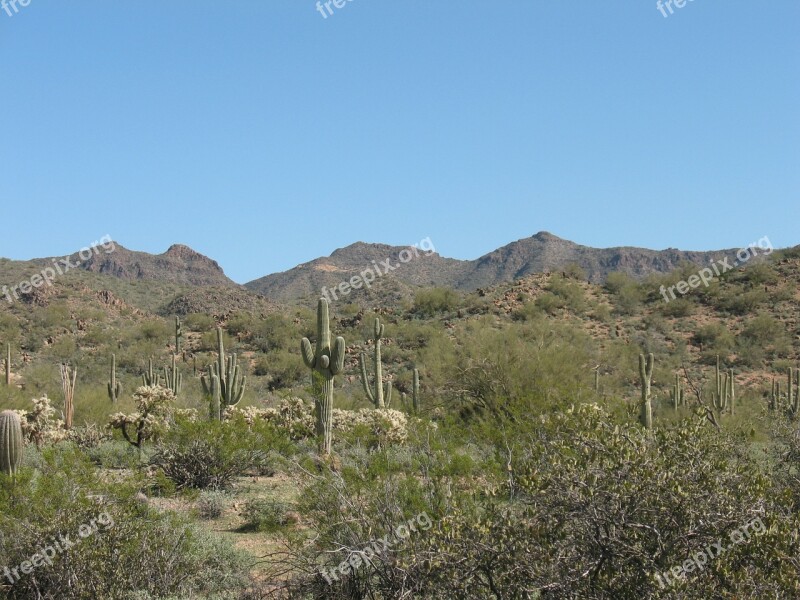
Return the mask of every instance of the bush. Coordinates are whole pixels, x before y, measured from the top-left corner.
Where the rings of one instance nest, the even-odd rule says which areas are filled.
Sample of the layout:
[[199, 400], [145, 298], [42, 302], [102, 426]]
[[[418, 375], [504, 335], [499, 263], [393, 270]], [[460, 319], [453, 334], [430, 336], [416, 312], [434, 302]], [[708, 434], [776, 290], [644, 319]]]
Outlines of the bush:
[[439, 313], [445, 313], [452, 312], [458, 308], [461, 300], [459, 294], [455, 291], [449, 288], [434, 288], [419, 290], [415, 295], [413, 308], [413, 312], [422, 316], [429, 317], [435, 316]]
[[203, 491], [200, 495], [197, 502], [197, 510], [200, 518], [206, 520], [211, 520], [219, 518], [223, 513], [228, 500], [228, 496], [220, 491], [211, 490], [213, 491]]
[[[172, 597], [191, 598], [239, 589], [246, 585], [245, 558], [222, 540], [212, 539], [174, 514], [157, 512], [137, 499], [139, 486], [135, 480], [104, 481], [80, 451], [68, 445], [43, 450], [39, 473], [35, 478], [30, 470], [22, 470], [15, 487], [0, 474], [0, 555], [11, 570], [38, 553], [55, 554], [52, 564], [44, 564], [6, 586], [4, 598], [15, 600], [38, 598], [46, 600], [82, 600], [86, 598], [128, 598], [135, 593], [160, 598]], [[62, 535], [72, 543], [56, 550], [54, 542]]]
[[229, 421], [224, 423], [216, 421], [195, 423], [182, 421], [157, 445], [149, 463], [161, 469], [166, 477], [175, 484], [176, 489], [205, 489], [220, 490], [229, 488], [234, 478], [253, 470], [258, 473], [271, 473], [265, 445], [266, 441], [243, 426], [242, 421]]
[[240, 531], [274, 532], [286, 526], [289, 522], [287, 515], [290, 509], [289, 505], [283, 502], [274, 499], [264, 498], [248, 500], [242, 511], [241, 515], [244, 520], [244, 524], [240, 527]]

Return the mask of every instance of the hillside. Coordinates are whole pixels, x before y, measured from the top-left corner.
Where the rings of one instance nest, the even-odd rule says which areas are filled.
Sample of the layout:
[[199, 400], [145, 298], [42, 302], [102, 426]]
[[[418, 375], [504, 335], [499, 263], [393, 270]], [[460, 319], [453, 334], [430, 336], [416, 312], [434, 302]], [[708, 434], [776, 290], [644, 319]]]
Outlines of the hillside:
[[397, 267], [389, 273], [396, 280], [406, 285], [442, 286], [467, 291], [511, 281], [531, 274], [561, 271], [571, 265], [578, 265], [585, 271], [589, 280], [601, 284], [611, 272], [620, 272], [639, 278], [656, 273], [666, 273], [684, 263], [706, 266], [710, 260], [732, 255], [736, 250], [723, 250], [711, 252], [698, 252], [669, 249], [661, 251], [628, 247], [600, 249], [580, 245], [545, 232], [541, 232], [531, 237], [513, 242], [475, 260], [459, 260], [421, 252], [409, 261], [401, 264], [398, 258], [406, 248], [359, 242], [335, 251], [328, 257], [318, 258], [287, 271], [266, 276], [244, 284], [250, 289], [277, 301], [290, 302], [315, 298], [324, 287], [330, 289], [372, 267], [385, 264], [386, 259], [390, 259], [390, 266]]

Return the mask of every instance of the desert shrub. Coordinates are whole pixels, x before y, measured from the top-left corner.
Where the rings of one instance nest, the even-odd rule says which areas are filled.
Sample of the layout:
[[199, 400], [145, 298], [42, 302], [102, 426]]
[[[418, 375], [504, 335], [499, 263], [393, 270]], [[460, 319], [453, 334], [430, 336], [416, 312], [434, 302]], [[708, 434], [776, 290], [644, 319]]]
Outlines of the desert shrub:
[[553, 277], [547, 288], [548, 291], [563, 301], [563, 305], [576, 314], [583, 314], [586, 309], [586, 303], [584, 290], [580, 285], [567, 279], [560, 277]]
[[715, 360], [717, 355], [725, 357], [733, 351], [735, 344], [735, 339], [732, 333], [723, 325], [719, 323], [711, 323], [699, 327], [692, 337], [692, 343], [700, 347], [702, 351], [703, 361], [707, 364], [712, 364]]
[[268, 441], [258, 433], [244, 426], [241, 421], [233, 420], [224, 423], [219, 421], [193, 423], [180, 420], [156, 446], [150, 460], [150, 464], [162, 470], [165, 476], [175, 484], [176, 489], [228, 489], [234, 478], [248, 472], [271, 473], [269, 459], [267, 455]]
[[215, 490], [202, 491], [199, 496], [196, 504], [199, 517], [204, 520], [211, 520], [219, 518], [223, 513], [229, 499], [228, 495], [222, 492]]
[[280, 349], [261, 356], [256, 360], [254, 375], [270, 377], [267, 386], [270, 391], [293, 387], [308, 371], [300, 355], [285, 349]]
[[287, 514], [290, 510], [290, 506], [284, 502], [270, 498], [250, 499], [245, 505], [241, 512], [242, 517], [244, 522], [239, 531], [274, 532], [286, 526], [289, 522]]
[[193, 313], [186, 316], [183, 320], [184, 326], [189, 330], [196, 332], [205, 332], [213, 329], [216, 323], [212, 317], [208, 315], [199, 313]]
[[569, 263], [561, 270], [566, 278], [575, 280], [580, 281], [587, 281], [587, 275], [586, 271], [583, 267], [576, 263]]
[[724, 310], [736, 315], [746, 315], [755, 311], [770, 298], [766, 292], [760, 288], [746, 291], [740, 286], [734, 286], [732, 285], [722, 294], [719, 300], [719, 307]]
[[[198, 350], [203, 351], [216, 351], [218, 347], [218, 338], [216, 330], [208, 331], [202, 335], [198, 343]], [[234, 342], [230, 335], [225, 331], [223, 329], [223, 342], [227, 353], [228, 352], [233, 351]]]
[[691, 316], [695, 310], [695, 306], [693, 302], [685, 298], [678, 298], [659, 305], [659, 309], [662, 314], [667, 317], [680, 318]]
[[423, 289], [416, 292], [414, 300], [413, 310], [416, 314], [427, 317], [431, 317], [441, 313], [451, 312], [455, 310], [459, 307], [461, 300], [460, 296], [456, 291], [449, 288], [438, 287], [436, 288]]
[[[126, 598], [135, 593], [148, 594], [155, 598], [175, 597], [188, 598], [234, 590], [246, 585], [245, 558], [220, 539], [211, 538], [174, 514], [156, 511], [137, 499], [138, 483], [134, 480], [104, 481], [81, 452], [68, 445], [45, 448], [36, 478], [30, 471], [23, 471], [14, 487], [0, 475], [0, 489], [0, 555], [11, 570], [38, 554], [52, 557], [51, 564], [43, 561], [29, 573], [18, 572], [20, 577], [12, 583], [4, 579], [4, 597], [11, 599], [80, 600], [86, 598]], [[54, 541], [68, 539], [58, 549]]]
[[138, 454], [134, 448], [126, 442], [118, 440], [110, 440], [99, 444], [98, 446], [86, 449], [84, 454], [96, 465], [105, 469], [127, 469], [132, 468], [137, 465], [139, 461]]
[[252, 334], [252, 342], [259, 349], [264, 352], [268, 352], [276, 350], [283, 350], [288, 347], [295, 347], [294, 341], [298, 338], [298, 328], [286, 317], [279, 313], [273, 313], [259, 320], [253, 325]]
[[95, 424], [87, 424], [87, 425], [75, 427], [66, 433], [66, 439], [73, 443], [84, 451], [97, 448], [103, 443], [111, 440], [111, 434], [106, 430], [101, 429]]
[[[557, 315], [561, 309], [565, 307], [567, 303], [565, 299], [549, 291], [545, 291], [536, 297], [533, 306], [540, 311], [552, 316]], [[530, 308], [526, 312], [530, 313]]]

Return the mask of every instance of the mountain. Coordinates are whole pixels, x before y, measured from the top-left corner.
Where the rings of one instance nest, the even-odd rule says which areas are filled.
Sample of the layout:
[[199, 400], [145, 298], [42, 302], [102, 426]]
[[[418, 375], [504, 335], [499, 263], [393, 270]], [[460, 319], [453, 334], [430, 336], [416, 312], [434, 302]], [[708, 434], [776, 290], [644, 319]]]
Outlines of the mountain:
[[385, 264], [386, 259], [390, 259], [390, 266], [397, 266], [387, 276], [403, 284], [414, 286], [446, 286], [467, 291], [511, 281], [532, 274], [559, 271], [575, 263], [585, 270], [589, 281], [600, 284], [610, 272], [621, 271], [639, 279], [653, 273], [665, 273], [686, 262], [706, 267], [711, 260], [731, 255], [736, 250], [725, 250], [710, 252], [681, 251], [676, 249], [656, 250], [628, 247], [600, 249], [580, 245], [546, 232], [539, 232], [534, 236], [513, 242], [474, 260], [461, 260], [443, 257], [436, 253], [417, 252], [404, 264], [399, 259], [405, 247], [359, 242], [333, 252], [330, 256], [316, 259], [284, 272], [268, 275], [245, 284], [246, 287], [275, 301], [288, 302], [321, 294], [324, 288], [331, 289], [374, 266]]
[[[217, 262], [184, 245], [174, 244], [164, 253], [157, 255], [129, 250], [115, 242], [105, 245], [97, 246], [91, 257], [80, 262], [80, 268], [86, 271], [114, 276], [119, 279], [134, 280], [165, 281], [183, 285], [229, 287], [238, 285], [227, 277]], [[81, 259], [77, 253], [71, 256], [76, 261]]]

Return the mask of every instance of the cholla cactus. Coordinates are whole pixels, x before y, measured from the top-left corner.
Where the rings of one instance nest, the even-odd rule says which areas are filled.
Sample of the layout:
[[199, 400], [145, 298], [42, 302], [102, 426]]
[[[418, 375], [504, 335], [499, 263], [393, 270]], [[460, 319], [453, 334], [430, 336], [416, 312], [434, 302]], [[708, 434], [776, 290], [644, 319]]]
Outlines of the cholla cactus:
[[23, 456], [23, 441], [20, 417], [16, 412], [10, 411], [3, 411], [0, 415], [0, 470], [8, 476], [15, 477]]
[[35, 444], [40, 449], [43, 444], [59, 442], [66, 438], [67, 433], [64, 429], [64, 422], [53, 418], [57, 411], [51, 406], [49, 397], [45, 396], [37, 399], [32, 399], [33, 409], [29, 411], [19, 411], [22, 427], [23, 435], [25, 439]]
[[123, 413], [118, 413], [111, 415], [108, 427], [120, 430], [125, 440], [141, 451], [143, 443], [169, 428], [169, 418], [172, 412], [172, 405], [176, 399], [172, 390], [159, 386], [141, 386], [134, 392], [133, 397], [137, 404], [137, 412], [127, 415]]
[[328, 302], [325, 298], [320, 298], [318, 302], [317, 315], [317, 336], [315, 349], [307, 338], [301, 339], [301, 351], [305, 364], [317, 374], [321, 381], [320, 393], [316, 401], [316, 431], [319, 442], [320, 452], [324, 455], [330, 455], [332, 444], [332, 417], [334, 376], [342, 371], [344, 363], [345, 347], [345, 341], [343, 337], [337, 337], [333, 345], [331, 343]]

